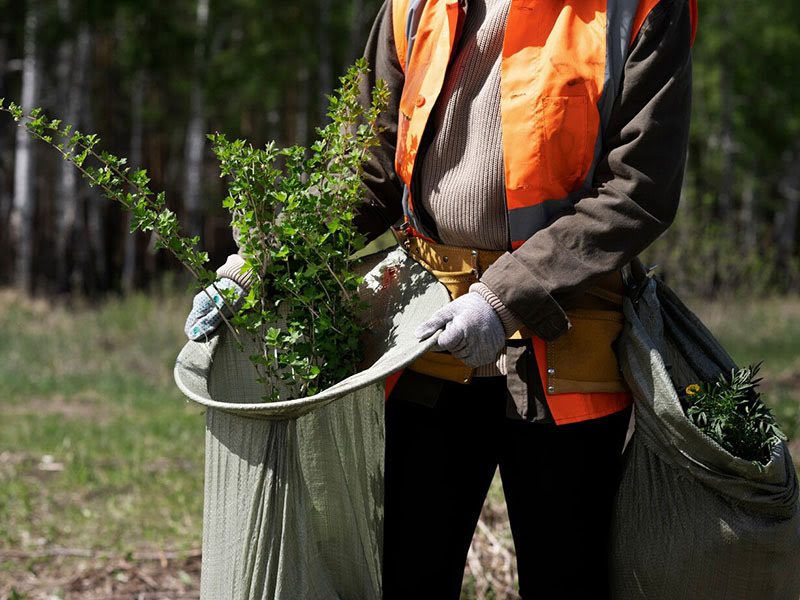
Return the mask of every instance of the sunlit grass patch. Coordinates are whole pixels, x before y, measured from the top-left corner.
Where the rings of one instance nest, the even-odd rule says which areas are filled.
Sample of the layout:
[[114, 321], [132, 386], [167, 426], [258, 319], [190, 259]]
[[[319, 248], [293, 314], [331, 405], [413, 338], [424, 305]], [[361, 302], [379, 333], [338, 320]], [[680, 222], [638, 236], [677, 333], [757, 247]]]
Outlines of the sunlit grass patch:
[[125, 299], [112, 299], [95, 308], [81, 303], [71, 307], [39, 301], [31, 302], [9, 291], [0, 293], [0, 329], [10, 333], [0, 345], [0, 403], [4, 417], [0, 422], [0, 522], [0, 548], [37, 548], [51, 545], [121, 551], [144, 547], [188, 548], [201, 544], [204, 424], [202, 411], [186, 403], [171, 379], [173, 362], [183, 342], [182, 323], [189, 305], [181, 286], [176, 293], [148, 296], [140, 293]]

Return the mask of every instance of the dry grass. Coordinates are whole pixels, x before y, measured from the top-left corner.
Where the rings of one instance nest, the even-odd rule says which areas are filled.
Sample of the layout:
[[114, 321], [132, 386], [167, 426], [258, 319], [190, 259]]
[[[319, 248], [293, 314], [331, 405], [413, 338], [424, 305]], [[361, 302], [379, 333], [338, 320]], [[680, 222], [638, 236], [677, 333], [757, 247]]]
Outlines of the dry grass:
[[496, 474], [489, 494], [484, 504], [469, 552], [462, 590], [462, 597], [480, 600], [515, 600], [519, 598], [517, 591], [517, 569], [508, 515], [503, 497], [499, 474]]
[[119, 557], [111, 557], [84, 551], [55, 548], [47, 552], [27, 553], [0, 552], [0, 559], [16, 561], [25, 568], [14, 573], [16, 582], [3, 598], [23, 598], [31, 600], [52, 600], [56, 598], [79, 598], [85, 600], [155, 600], [199, 598], [200, 555], [199, 551], [182, 555], [174, 555], [165, 553], [135, 554]]

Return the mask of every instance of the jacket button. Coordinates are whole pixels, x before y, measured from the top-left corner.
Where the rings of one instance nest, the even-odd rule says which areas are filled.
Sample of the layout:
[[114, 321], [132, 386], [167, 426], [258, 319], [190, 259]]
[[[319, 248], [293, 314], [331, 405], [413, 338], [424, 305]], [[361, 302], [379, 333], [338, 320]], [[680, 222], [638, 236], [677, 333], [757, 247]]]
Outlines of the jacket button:
[[547, 374], [550, 375], [554, 375], [555, 373], [555, 369], [553, 368], [548, 368], [547, 370]]
[[555, 392], [555, 387], [551, 385], [549, 386], [548, 387], [548, 392], [551, 393]]
[[418, 95], [415, 101], [415, 105], [418, 107], [424, 106], [425, 102], [425, 98], [422, 94]]

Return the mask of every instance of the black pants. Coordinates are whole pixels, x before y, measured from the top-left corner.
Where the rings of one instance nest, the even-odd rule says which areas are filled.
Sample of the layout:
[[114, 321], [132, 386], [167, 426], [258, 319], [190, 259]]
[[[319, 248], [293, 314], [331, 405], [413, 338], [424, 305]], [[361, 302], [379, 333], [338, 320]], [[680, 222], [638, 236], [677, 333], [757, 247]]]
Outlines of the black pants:
[[516, 553], [521, 596], [526, 599], [607, 598], [607, 548], [610, 513], [630, 409], [599, 419], [569, 425], [537, 424], [507, 418], [505, 377], [475, 379], [470, 385], [445, 384], [434, 408], [391, 397], [386, 408], [386, 447], [383, 599], [458, 599], [468, 550], [486, 494], [499, 464]]

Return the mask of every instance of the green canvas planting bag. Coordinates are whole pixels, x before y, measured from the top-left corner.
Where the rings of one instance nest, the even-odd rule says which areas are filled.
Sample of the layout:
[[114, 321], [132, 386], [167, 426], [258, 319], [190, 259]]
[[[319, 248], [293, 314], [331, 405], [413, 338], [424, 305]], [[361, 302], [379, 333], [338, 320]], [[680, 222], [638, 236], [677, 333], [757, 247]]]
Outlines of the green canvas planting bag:
[[175, 369], [175, 381], [187, 397], [206, 408], [206, 453], [201, 598], [205, 600], [379, 600], [381, 596], [385, 378], [427, 352], [436, 342], [437, 335], [421, 342], [413, 335], [414, 329], [450, 299], [447, 291], [436, 279], [398, 248], [370, 258], [359, 267], [366, 275], [360, 291], [368, 306], [367, 368], [312, 397], [265, 403], [260, 399], [264, 392], [245, 353], [240, 352], [224, 329], [204, 342], [189, 342], [179, 354]]
[[615, 504], [610, 555], [612, 596], [615, 600], [645, 599], [650, 600], [798, 600], [800, 596], [800, 520], [797, 477], [785, 442], [774, 445], [769, 463], [761, 466], [731, 455], [686, 418], [676, 390], [699, 381], [711, 381], [736, 365], [712, 335], [663, 283], [649, 278], [637, 302], [626, 297], [624, 308], [626, 322], [618, 347], [621, 370], [634, 396], [635, 432], [625, 452], [623, 473]]

